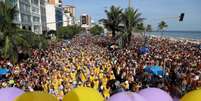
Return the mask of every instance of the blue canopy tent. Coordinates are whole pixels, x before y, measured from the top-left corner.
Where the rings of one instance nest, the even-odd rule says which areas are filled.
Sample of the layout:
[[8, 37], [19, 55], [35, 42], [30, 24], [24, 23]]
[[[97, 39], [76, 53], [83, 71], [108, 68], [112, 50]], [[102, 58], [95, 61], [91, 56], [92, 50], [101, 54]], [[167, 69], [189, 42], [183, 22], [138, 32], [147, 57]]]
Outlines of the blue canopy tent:
[[163, 69], [159, 66], [147, 66], [146, 68], [145, 66], [145, 70], [144, 68], [145, 72], [151, 73], [149, 74], [160, 76], [164, 76], [165, 74], [165, 70]]
[[7, 69], [0, 68], [0, 75], [5, 75], [9, 73], [11, 72], [9, 71], [11, 70]]
[[149, 48], [145, 47], [143, 47], [139, 49], [139, 53], [142, 54], [150, 53], [148, 52], [150, 51]]

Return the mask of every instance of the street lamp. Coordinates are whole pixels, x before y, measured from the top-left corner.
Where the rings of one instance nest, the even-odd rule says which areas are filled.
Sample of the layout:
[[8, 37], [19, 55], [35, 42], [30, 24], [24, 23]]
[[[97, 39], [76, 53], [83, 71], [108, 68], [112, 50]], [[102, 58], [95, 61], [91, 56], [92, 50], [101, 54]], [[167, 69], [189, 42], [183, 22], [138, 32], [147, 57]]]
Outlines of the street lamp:
[[128, 0], [128, 7], [131, 8], [132, 7], [131, 3], [132, 5], [132, 0]]

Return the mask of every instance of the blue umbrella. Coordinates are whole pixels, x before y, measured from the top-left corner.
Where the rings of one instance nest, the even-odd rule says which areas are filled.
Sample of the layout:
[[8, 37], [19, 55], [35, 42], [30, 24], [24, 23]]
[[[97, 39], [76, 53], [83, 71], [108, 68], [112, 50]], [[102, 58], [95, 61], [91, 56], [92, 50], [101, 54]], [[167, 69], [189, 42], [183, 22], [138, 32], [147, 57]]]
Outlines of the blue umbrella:
[[160, 66], [147, 66], [146, 68], [145, 66], [145, 70], [144, 68], [145, 72], [147, 72], [153, 75], [162, 76], [166, 73], [165, 72]]
[[4, 75], [9, 73], [10, 71], [11, 70], [7, 69], [0, 68], [0, 75]]
[[149, 52], [149, 48], [145, 47], [143, 47], [139, 49], [140, 54], [150, 53]]

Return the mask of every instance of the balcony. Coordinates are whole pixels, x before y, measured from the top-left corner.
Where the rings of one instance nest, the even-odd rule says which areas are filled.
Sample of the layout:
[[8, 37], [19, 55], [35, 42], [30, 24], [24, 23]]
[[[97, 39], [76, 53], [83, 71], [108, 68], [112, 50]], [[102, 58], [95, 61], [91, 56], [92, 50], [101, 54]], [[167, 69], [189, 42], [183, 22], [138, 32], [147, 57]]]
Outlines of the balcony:
[[20, 12], [25, 14], [29, 14], [30, 15], [31, 14], [30, 7], [29, 5], [21, 3], [20, 6]]
[[39, 7], [39, 0], [31, 0], [32, 7], [33, 6]]
[[39, 15], [40, 15], [39, 7], [36, 7], [32, 6], [32, 14]]
[[41, 6], [45, 6], [45, 0], [40, 0], [40, 4]]
[[37, 16], [33, 16], [33, 24], [35, 25], [39, 25], [40, 23], [40, 17]]
[[30, 0], [19, 0], [21, 5], [21, 3], [25, 4], [30, 5]]

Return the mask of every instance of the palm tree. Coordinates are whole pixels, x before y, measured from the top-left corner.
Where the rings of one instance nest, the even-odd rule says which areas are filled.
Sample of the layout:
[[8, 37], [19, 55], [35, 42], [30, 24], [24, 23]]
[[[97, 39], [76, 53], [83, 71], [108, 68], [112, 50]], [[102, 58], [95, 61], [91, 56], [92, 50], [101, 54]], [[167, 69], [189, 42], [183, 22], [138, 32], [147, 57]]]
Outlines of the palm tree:
[[141, 33], [142, 36], [145, 36], [145, 32], [146, 28], [144, 27], [144, 23], [139, 23], [138, 25], [137, 23], [136, 31], [140, 33]]
[[132, 34], [133, 31], [136, 30], [137, 25], [142, 22], [143, 22], [144, 18], [141, 17], [142, 14], [137, 11], [139, 10], [130, 7], [126, 9], [123, 15], [123, 19], [122, 19], [125, 29], [125, 30], [127, 33], [128, 34], [127, 39], [127, 43], [130, 44], [130, 42]]
[[146, 27], [147, 28], [144, 28], [144, 45], [142, 46], [147, 47], [149, 38], [150, 37], [145, 35], [147, 32], [151, 32], [152, 30], [152, 26], [148, 24]]
[[122, 9], [119, 7], [111, 6], [109, 11], [107, 10], [105, 11], [107, 16], [107, 19], [102, 19], [103, 22], [105, 26], [108, 30], [112, 31], [112, 37], [114, 38], [116, 34], [116, 32], [121, 30], [120, 26], [122, 18], [121, 19], [122, 15], [121, 17], [122, 13]]
[[164, 28], [167, 28], [168, 26], [165, 21], [161, 21], [158, 26], [162, 33], [162, 37], [164, 33]]
[[152, 26], [148, 24], [146, 28], [146, 32], [151, 32], [152, 30]]
[[6, 2], [7, 3], [0, 2], [0, 14], [1, 18], [0, 29], [0, 43], [1, 41], [0, 48], [0, 54], [3, 58], [12, 60], [12, 62], [16, 63], [18, 59], [18, 55], [19, 49], [22, 50], [28, 49], [32, 48], [33, 44], [31, 43], [34, 43], [38, 45], [41, 44], [42, 41], [39, 40], [34, 42], [30, 40], [33, 40], [39, 38], [37, 37], [33, 37], [34, 34], [31, 32], [19, 29], [16, 25], [16, 24], [13, 23], [14, 17], [16, 13], [16, 7], [14, 7], [8, 3]]
[[16, 13], [15, 7], [11, 7], [11, 5], [3, 3], [4, 2], [0, 2], [0, 13], [1, 19], [0, 28], [0, 32], [2, 32], [3, 33], [2, 38], [3, 48], [2, 46], [1, 52], [2, 57], [7, 58], [12, 58], [12, 59], [16, 58], [16, 52], [13, 50], [16, 50], [16, 48], [13, 44], [15, 43], [11, 41], [16, 41], [12, 38], [16, 37], [14, 36], [15, 32], [14, 34], [16, 27], [15, 23], [14, 25], [13, 22], [14, 17], [15, 11]]

